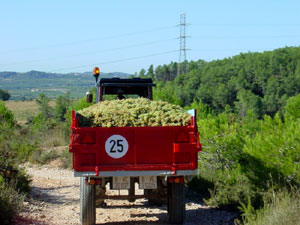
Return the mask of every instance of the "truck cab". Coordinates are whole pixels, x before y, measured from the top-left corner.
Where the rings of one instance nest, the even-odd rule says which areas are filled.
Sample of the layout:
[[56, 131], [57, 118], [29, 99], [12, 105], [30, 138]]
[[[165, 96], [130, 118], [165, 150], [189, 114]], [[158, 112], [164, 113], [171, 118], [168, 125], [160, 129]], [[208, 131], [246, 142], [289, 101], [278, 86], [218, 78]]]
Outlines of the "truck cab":
[[152, 88], [154, 85], [152, 79], [148, 79], [134, 78], [130, 79], [112, 78], [102, 78], [97, 85], [98, 87], [98, 94], [99, 98], [98, 101], [103, 101], [105, 98], [105, 96], [116, 96], [116, 98], [122, 96], [126, 98], [127, 96], [130, 97], [142, 97], [147, 98], [151, 100], [153, 99]]

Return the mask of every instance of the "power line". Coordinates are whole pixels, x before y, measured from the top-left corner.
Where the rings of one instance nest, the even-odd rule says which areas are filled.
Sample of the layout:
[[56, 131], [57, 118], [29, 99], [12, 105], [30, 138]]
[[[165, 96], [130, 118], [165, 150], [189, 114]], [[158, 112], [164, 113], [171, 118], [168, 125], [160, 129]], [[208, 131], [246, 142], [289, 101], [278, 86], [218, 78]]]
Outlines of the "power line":
[[254, 49], [194, 49], [191, 51], [200, 51], [215, 52], [219, 52], [234, 51], [263, 51], [261, 50], [267, 51], [269, 51], [265, 49], [267, 48], [258, 48]]
[[300, 24], [233, 24], [227, 23], [229, 24], [223, 23], [225, 24], [221, 23], [219, 24], [217, 23], [204, 23], [200, 24], [190, 24], [193, 26], [244, 26], [242, 27], [249, 26], [263, 27], [268, 26], [300, 26]]
[[7, 51], [1, 52], [0, 53], [0, 54], [4, 54], [20, 52], [29, 51], [34, 51], [42, 49], [53, 48], [65, 46], [69, 46], [76, 45], [84, 43], [100, 41], [100, 40], [115, 39], [127, 36], [132, 36], [140, 34], [148, 33], [156, 31], [163, 30], [173, 29], [177, 27], [175, 24], [174, 26], [170, 26], [160, 27], [148, 30], [146, 30], [138, 32], [134, 32], [122, 34], [114, 35], [110, 36], [93, 38], [91, 39], [81, 40], [69, 42], [55, 44], [51, 44], [42, 46], [33, 47], [29, 48], [17, 49], [12, 49]]
[[80, 56], [97, 54], [105, 52], [115, 51], [128, 48], [138, 47], [142, 46], [151, 45], [159, 43], [166, 42], [174, 40], [176, 40], [179, 38], [172, 38], [168, 39], [160, 40], [149, 42], [147, 42], [139, 44], [130, 45], [121, 47], [113, 48], [106, 49], [88, 52], [81, 53], [68, 55], [61, 57], [50, 58], [44, 59], [30, 60], [18, 62], [9, 63], [5, 64], [0, 64], [0, 66], [9, 66], [21, 64], [38, 62], [55, 60], [59, 59], [70, 58]]
[[267, 35], [265, 36], [193, 36], [193, 38], [204, 39], [263, 39], [282, 38], [299, 38], [300, 36], [300, 35]]
[[94, 63], [95, 64], [84, 65], [72, 67], [67, 68], [63, 68], [55, 70], [49, 71], [52, 72], [67, 70], [76, 69], [88, 67], [92, 67], [94, 66], [108, 64], [127, 61], [138, 59], [146, 58], [154, 56], [169, 54], [171, 53], [178, 52], [178, 50], [171, 50], [173, 51], [168, 51], [159, 53], [151, 54], [142, 56], [127, 58], [121, 59], [110, 61]]

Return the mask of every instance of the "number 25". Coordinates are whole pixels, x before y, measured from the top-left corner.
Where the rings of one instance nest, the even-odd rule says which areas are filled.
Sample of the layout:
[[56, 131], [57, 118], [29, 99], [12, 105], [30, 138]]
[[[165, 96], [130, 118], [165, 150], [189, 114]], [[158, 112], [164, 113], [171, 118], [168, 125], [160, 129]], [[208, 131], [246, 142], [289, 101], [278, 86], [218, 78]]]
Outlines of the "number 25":
[[117, 143], [117, 151], [121, 153], [122, 151], [123, 153], [123, 144], [120, 142], [123, 142], [123, 140], [112, 140], [109, 142], [113, 144], [112, 145], [110, 151], [112, 153], [116, 153], [116, 150], [114, 148]]

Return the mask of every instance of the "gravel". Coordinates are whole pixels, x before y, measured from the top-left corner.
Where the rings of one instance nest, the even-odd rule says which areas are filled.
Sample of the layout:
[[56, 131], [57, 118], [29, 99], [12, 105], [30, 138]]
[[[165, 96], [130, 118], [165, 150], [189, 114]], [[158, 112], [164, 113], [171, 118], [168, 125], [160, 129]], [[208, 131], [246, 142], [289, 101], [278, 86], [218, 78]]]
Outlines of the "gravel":
[[[32, 177], [32, 189], [28, 198], [24, 203], [24, 208], [20, 215], [15, 220], [16, 223], [21, 225], [30, 224], [38, 225], [71, 224], [79, 224], [79, 178], [74, 178], [72, 171], [63, 169], [55, 168], [48, 166], [39, 167], [30, 165], [26, 165], [26, 170]], [[148, 206], [146, 199], [139, 199], [132, 203], [125, 200], [106, 200], [107, 207], [103, 208], [97, 208], [96, 212], [97, 224], [167, 224], [167, 208], [165, 204], [160, 207]], [[200, 199], [197, 199], [197, 195], [189, 193], [186, 203], [186, 219], [184, 224], [194, 225], [219, 225], [234, 224], [234, 219], [238, 216], [237, 212], [226, 211], [203, 205]], [[118, 194], [118, 191], [107, 191], [113, 195]], [[142, 190], [137, 190], [137, 192], [142, 192]]]

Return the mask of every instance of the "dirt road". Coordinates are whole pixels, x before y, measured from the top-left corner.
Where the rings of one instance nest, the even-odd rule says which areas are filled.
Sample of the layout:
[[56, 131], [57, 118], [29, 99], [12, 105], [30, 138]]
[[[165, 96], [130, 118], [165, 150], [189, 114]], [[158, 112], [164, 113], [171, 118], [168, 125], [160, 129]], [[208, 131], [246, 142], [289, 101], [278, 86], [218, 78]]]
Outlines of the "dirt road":
[[[79, 178], [74, 178], [71, 171], [47, 166], [40, 167], [32, 166], [26, 166], [26, 170], [32, 177], [32, 190], [28, 199], [24, 204], [25, 206], [20, 216], [17, 220], [17, 224], [23, 225], [27, 224], [42, 225], [46, 224], [49, 225], [55, 224], [59, 225], [64, 224], [79, 224]], [[104, 208], [97, 208], [96, 212], [97, 216], [97, 224], [104, 224], [108, 225], [117, 224], [167, 224], [167, 210], [166, 205], [159, 207], [148, 206], [146, 199], [140, 199], [133, 203], [123, 200], [106, 200], [107, 206]], [[193, 196], [188, 198], [186, 204], [186, 224], [192, 225], [193, 224], [213, 225], [220, 224], [233, 224], [233, 219], [237, 217], [237, 213], [224, 211], [208, 207], [203, 204]]]

